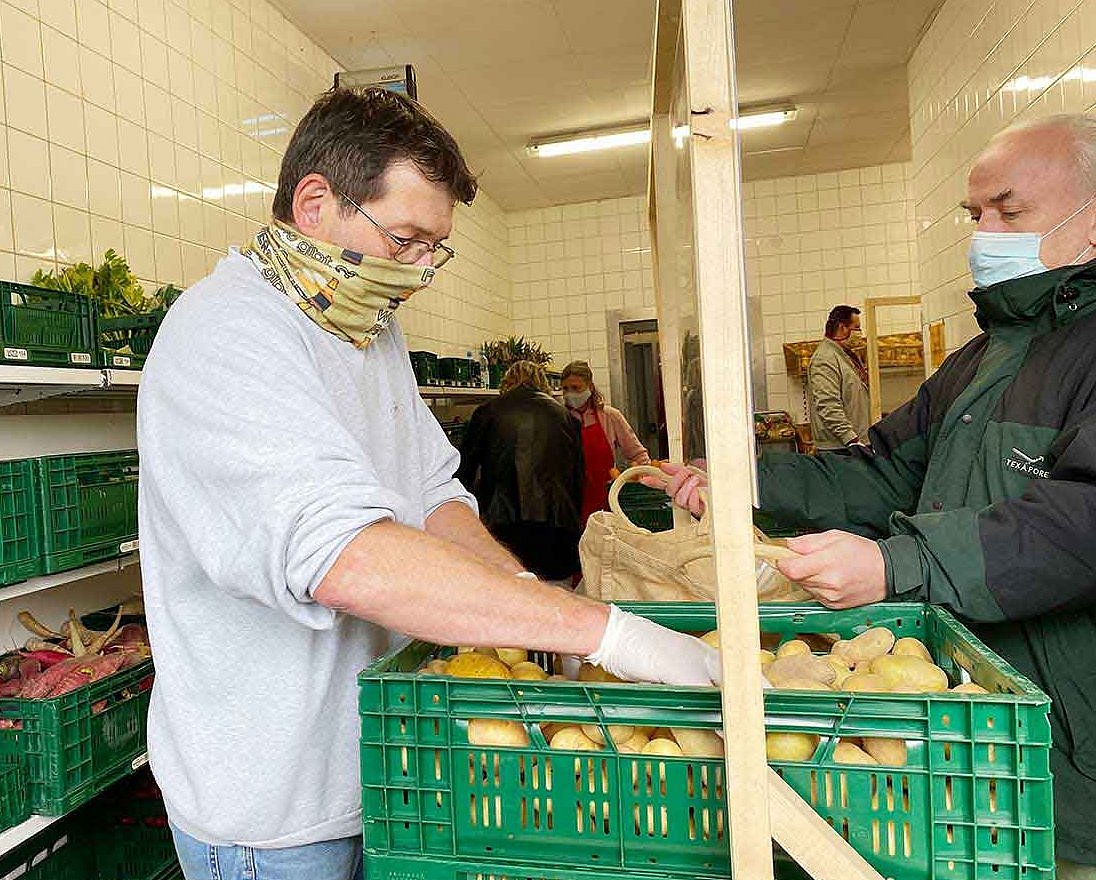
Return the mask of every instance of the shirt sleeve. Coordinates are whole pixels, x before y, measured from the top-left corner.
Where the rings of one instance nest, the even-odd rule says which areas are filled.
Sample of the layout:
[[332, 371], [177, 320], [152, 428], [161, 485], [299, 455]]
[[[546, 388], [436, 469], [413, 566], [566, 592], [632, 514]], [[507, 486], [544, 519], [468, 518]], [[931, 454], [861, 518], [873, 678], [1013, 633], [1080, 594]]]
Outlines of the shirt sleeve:
[[460, 461], [460, 454], [450, 442], [434, 415], [421, 397], [416, 397], [416, 415], [422, 460], [422, 472], [424, 476], [423, 503], [426, 518], [443, 505], [452, 501], [458, 501], [467, 505], [478, 515], [478, 506], [474, 497], [457, 478], [456, 474]]
[[651, 460], [647, 450], [638, 439], [623, 413], [617, 409], [607, 407], [606, 410], [613, 428], [615, 441], [627, 460], [630, 467], [649, 464]]
[[332, 627], [335, 613], [313, 602], [312, 594], [345, 546], [363, 528], [382, 519], [409, 519], [412, 509], [408, 500], [381, 484], [368, 453], [342, 425], [311, 354], [305, 334], [310, 329], [277, 297], [227, 296], [220, 303], [207, 296], [196, 302], [193, 290], [168, 314], [142, 378], [138, 408], [138, 440], [141, 459], [142, 498], [153, 508], [143, 520], [153, 533], [141, 535], [143, 545], [156, 542], [157, 528], [175, 531], [173, 546], [186, 545], [210, 580], [228, 593], [276, 607], [313, 628]]

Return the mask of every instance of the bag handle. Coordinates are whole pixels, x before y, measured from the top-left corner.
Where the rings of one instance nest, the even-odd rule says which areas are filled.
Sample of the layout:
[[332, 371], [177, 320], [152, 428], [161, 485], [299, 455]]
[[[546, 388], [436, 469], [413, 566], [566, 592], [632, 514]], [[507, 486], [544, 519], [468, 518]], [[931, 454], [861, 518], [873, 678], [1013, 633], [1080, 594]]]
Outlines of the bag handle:
[[[641, 465], [627, 468], [616, 478], [610, 487], [608, 501], [610, 510], [635, 528], [640, 529], [628, 517], [619, 503], [619, 495], [624, 485], [644, 476], [655, 477], [665, 484], [669, 478], [661, 469], [648, 465]], [[755, 557], [770, 562], [794, 558], [800, 555], [786, 546], [761, 540], [764, 534], [755, 529], [754, 553]], [[705, 503], [705, 512], [699, 524], [700, 534], [708, 534], [710, 517], [706, 491], [701, 490]], [[689, 471], [702, 476], [706, 476], [705, 472], [693, 466], [685, 466]]]

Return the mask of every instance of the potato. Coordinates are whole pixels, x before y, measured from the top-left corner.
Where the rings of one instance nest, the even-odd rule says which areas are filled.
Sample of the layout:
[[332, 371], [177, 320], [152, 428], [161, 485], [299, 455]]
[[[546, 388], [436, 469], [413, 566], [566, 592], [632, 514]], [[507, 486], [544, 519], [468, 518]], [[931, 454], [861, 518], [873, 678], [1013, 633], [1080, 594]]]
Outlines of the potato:
[[833, 753], [833, 759], [835, 763], [842, 764], [878, 764], [875, 758], [853, 743], [842, 739], [836, 746]]
[[541, 667], [534, 663], [526, 661], [514, 663], [511, 667], [511, 672], [514, 679], [525, 680], [547, 680], [548, 674]]
[[499, 657], [496, 649], [488, 647], [461, 646], [457, 648], [458, 654], [471, 653], [478, 653], [495, 658]]
[[804, 733], [790, 732], [771, 732], [766, 734], [766, 755], [768, 760], [777, 761], [803, 761], [810, 760], [817, 748], [819, 740], [817, 735]]
[[895, 656], [913, 656], [918, 657], [929, 663], [934, 663], [933, 657], [924, 643], [918, 639], [911, 637], [905, 637], [897, 639], [891, 652]]
[[979, 694], [988, 694], [990, 691], [974, 682], [961, 683], [950, 689], [954, 693]]
[[889, 690], [886, 680], [881, 676], [871, 673], [854, 673], [842, 681], [841, 690], [851, 692], [868, 692], [883, 693]]
[[764, 668], [765, 675], [774, 686], [779, 686], [780, 680], [806, 678], [814, 680], [826, 685], [832, 684], [836, 676], [834, 668], [821, 658], [812, 656], [795, 655], [778, 658]]
[[625, 742], [614, 741], [618, 751], [622, 753], [629, 753], [636, 754], [641, 753], [650, 740], [646, 733], [639, 729], [637, 729], [633, 736]]
[[770, 651], [762, 649], [760, 652], [760, 662], [763, 668], [774, 661], [776, 660], [776, 655]]
[[538, 725], [546, 741], [550, 743], [554, 735], [561, 730], [569, 726], [574, 726], [563, 722], [542, 722]]
[[600, 751], [603, 747], [588, 738], [578, 726], [566, 726], [555, 733], [550, 742], [550, 748], [555, 749], [578, 751]]
[[528, 654], [526, 649], [516, 648], [496, 648], [498, 658], [508, 665], [511, 666], [528, 660]]
[[684, 752], [676, 742], [669, 739], [657, 738], [649, 741], [641, 750], [641, 754], [651, 755], [672, 756], [683, 756]]
[[623, 680], [606, 671], [600, 667], [587, 663], [583, 663], [579, 668], [577, 680], [581, 682], [602, 683], [623, 683]]
[[500, 719], [471, 719], [468, 723], [467, 731], [469, 743], [474, 745], [520, 747], [528, 746], [530, 741], [528, 733], [523, 725], [519, 722]]
[[946, 673], [938, 667], [916, 656], [908, 655], [887, 655], [876, 658], [872, 663], [871, 668], [872, 673], [879, 675], [887, 682], [888, 689], [899, 687], [911, 688], [923, 693], [947, 690], [949, 684]]
[[780, 645], [775, 653], [777, 658], [805, 655], [811, 655], [811, 648], [805, 641], [794, 639], [785, 642]]
[[714, 730], [686, 728], [671, 728], [672, 734], [686, 756], [708, 757], [715, 758], [724, 757], [724, 744], [722, 739]]
[[905, 766], [907, 762], [907, 749], [905, 741], [900, 739], [877, 737], [866, 737], [862, 738], [863, 750], [870, 755], [881, 765], [900, 767]]
[[699, 637], [701, 640], [712, 647], [718, 649], [719, 647], [719, 635], [718, 630], [713, 630]]
[[[636, 731], [635, 727], [628, 725], [607, 725], [608, 731], [613, 742], [618, 744], [626, 741], [630, 739], [634, 736]], [[600, 727], [596, 724], [585, 724], [581, 729], [586, 736], [599, 745], [605, 745], [605, 738]]]
[[551, 681], [571, 681], [567, 676], [560, 674], [553, 674], [548, 676], [546, 680]]
[[486, 678], [509, 679], [513, 677], [508, 667], [496, 658], [477, 652], [464, 652], [456, 655], [450, 659], [446, 666], [446, 674], [454, 677], [471, 678]]
[[820, 658], [834, 669], [835, 675], [834, 686], [836, 686], [851, 674], [851, 671], [844, 659], [837, 655], [827, 655]]
[[843, 655], [836, 653], [830, 653], [820, 657], [823, 661], [828, 663], [838, 670], [843, 669], [848, 672], [853, 668], [853, 664]]
[[776, 682], [770, 682], [776, 690], [820, 690], [827, 691], [832, 689], [829, 686], [813, 679], [805, 678], [781, 678]]
[[437, 675], [446, 675], [447, 661], [439, 658], [429, 660], [421, 671], [426, 674]]
[[884, 627], [872, 627], [850, 640], [841, 640], [835, 643], [831, 651], [842, 656], [853, 663], [870, 661], [889, 652], [895, 643], [895, 637], [893, 633]]

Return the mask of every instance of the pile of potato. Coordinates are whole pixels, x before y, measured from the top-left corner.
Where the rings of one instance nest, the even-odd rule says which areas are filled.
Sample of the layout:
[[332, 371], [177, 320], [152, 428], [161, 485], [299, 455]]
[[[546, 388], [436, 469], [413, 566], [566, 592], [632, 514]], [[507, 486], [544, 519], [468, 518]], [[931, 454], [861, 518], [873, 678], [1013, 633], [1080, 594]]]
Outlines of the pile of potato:
[[[775, 689], [830, 690], [852, 692], [922, 694], [949, 690], [949, 680], [945, 671], [935, 664], [926, 646], [918, 639], [909, 637], [897, 638], [886, 627], [873, 627], [851, 639], [835, 641], [827, 655], [815, 655], [807, 641], [795, 639], [784, 642], [773, 652], [761, 650], [760, 661], [765, 676]], [[950, 689], [959, 693], [986, 693], [985, 688], [969, 682]]]
[[[901, 739], [877, 737], [841, 738], [833, 751], [833, 762], [840, 764], [861, 764], [901, 767], [907, 764], [907, 744]], [[810, 760], [817, 750], [820, 740], [819, 735], [797, 732], [771, 732], [766, 734], [766, 754], [769, 761], [801, 762]]]
[[467, 678], [510, 679], [539, 681], [546, 680], [567, 680], [565, 676], [549, 674], [544, 668], [528, 660], [528, 652], [523, 648], [459, 648], [458, 653], [447, 659], [431, 659], [418, 671], [430, 674]]
[[[551, 749], [570, 751], [609, 751], [613, 745], [618, 753], [663, 756], [721, 758], [724, 753], [723, 742], [720, 736], [712, 730], [689, 728], [659, 728], [624, 725], [607, 725], [604, 729], [596, 724], [583, 724], [560, 722], [542, 722], [538, 727]], [[470, 719], [467, 726], [468, 741], [471, 745], [517, 747], [526, 747], [530, 745], [529, 733], [521, 722], [502, 719]], [[612, 741], [607, 743], [605, 730]]]

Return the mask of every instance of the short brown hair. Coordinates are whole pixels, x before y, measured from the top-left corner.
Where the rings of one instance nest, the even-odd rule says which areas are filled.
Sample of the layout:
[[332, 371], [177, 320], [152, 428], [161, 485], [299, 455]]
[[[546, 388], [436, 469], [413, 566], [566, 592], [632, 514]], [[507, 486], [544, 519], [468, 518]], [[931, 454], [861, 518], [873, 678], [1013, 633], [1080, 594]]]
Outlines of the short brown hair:
[[543, 366], [527, 360], [520, 360], [513, 363], [507, 370], [500, 383], [499, 394], [504, 394], [518, 386], [524, 386], [548, 394], [552, 392]]
[[[476, 195], [477, 183], [452, 136], [415, 101], [403, 95], [380, 88], [353, 89], [339, 88], [323, 93], [299, 123], [283, 156], [273, 207], [274, 217], [291, 224], [293, 195], [301, 179], [315, 172], [327, 179], [333, 189], [360, 204], [383, 196], [382, 176], [393, 162], [410, 161], [429, 180], [446, 185], [455, 200], [469, 205]], [[354, 209], [346, 203], [347, 212]]]
[[861, 314], [860, 309], [847, 305], [839, 305], [830, 310], [824, 330], [826, 338], [832, 338], [840, 326], [851, 324], [853, 316]]

